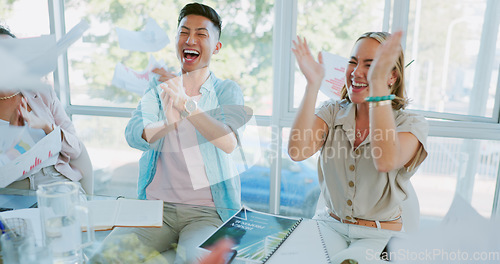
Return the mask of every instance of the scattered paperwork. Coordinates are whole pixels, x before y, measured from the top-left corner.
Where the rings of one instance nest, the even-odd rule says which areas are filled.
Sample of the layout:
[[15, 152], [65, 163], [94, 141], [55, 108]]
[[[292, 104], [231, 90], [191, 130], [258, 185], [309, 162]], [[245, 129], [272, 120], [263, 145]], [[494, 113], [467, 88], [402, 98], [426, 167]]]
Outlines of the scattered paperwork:
[[162, 67], [166, 68], [165, 64], [162, 59], [159, 63], [151, 54], [148, 65], [144, 70], [140, 71], [134, 70], [128, 67], [121, 63], [118, 63], [115, 68], [114, 77], [113, 75], [112, 85], [125, 90], [136, 93], [143, 96], [145, 90], [148, 88], [149, 82], [156, 74], [152, 72], [153, 69]]
[[345, 72], [348, 59], [343, 57], [323, 51], [322, 52], [323, 61], [325, 69], [325, 76], [321, 84], [320, 91], [328, 97], [336, 100], [340, 100], [341, 90], [345, 83]]
[[4, 38], [0, 39], [0, 56], [3, 60], [0, 60], [0, 72], [3, 72], [0, 76], [0, 83], [2, 83], [2, 89], [7, 90], [32, 89], [39, 89], [42, 87], [49, 87], [39, 82], [40, 78], [48, 74], [56, 69], [58, 56], [64, 53], [72, 44], [78, 40], [89, 27], [89, 24], [84, 19], [74, 27], [57, 42], [54, 35], [48, 35], [32, 38], [26, 38], [22, 39], [14, 38]]
[[118, 37], [120, 48], [133, 51], [148, 52], [154, 52], [159, 50], [165, 47], [169, 42], [169, 38], [165, 32], [158, 24], [153, 18], [149, 18], [145, 27], [142, 31], [132, 31], [117, 27], [116, 30]]

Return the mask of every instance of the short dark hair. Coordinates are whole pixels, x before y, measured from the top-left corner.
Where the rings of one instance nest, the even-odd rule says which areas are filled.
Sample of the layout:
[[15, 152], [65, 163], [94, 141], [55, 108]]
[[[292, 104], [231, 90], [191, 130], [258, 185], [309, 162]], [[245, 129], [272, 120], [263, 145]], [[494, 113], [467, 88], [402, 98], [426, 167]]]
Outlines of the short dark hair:
[[8, 35], [13, 38], [16, 38], [16, 36], [10, 32], [7, 28], [1, 25], [0, 26], [0, 35]]
[[206, 5], [198, 3], [190, 3], [186, 5], [185, 5], [180, 12], [178, 19], [178, 27], [180, 24], [181, 20], [185, 17], [189, 15], [197, 15], [205, 17], [209, 19], [215, 26], [218, 30], [219, 36], [219, 40], [221, 34], [222, 22], [220, 17], [216, 11], [212, 8]]

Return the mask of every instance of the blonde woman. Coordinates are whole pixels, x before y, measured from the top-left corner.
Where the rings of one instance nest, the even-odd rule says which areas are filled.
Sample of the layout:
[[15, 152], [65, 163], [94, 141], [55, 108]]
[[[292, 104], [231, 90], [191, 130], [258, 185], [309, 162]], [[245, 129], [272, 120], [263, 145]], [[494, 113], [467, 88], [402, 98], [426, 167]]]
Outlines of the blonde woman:
[[326, 207], [324, 212], [320, 212], [314, 217], [322, 220], [322, 228], [333, 263], [339, 263], [346, 259], [356, 259], [359, 263], [376, 261], [393, 233], [402, 231], [401, 204], [406, 197], [406, 190], [410, 178], [427, 155], [425, 146], [428, 128], [426, 121], [423, 117], [409, 113], [404, 110], [407, 101], [404, 89], [404, 57], [400, 43], [402, 33], [398, 32], [393, 35], [383, 32], [369, 32], [362, 35], [354, 44], [345, 73], [346, 78], [341, 100], [331, 100], [326, 102], [315, 112], [316, 98], [325, 72], [321, 55], [315, 61], [305, 39], [298, 37], [292, 50], [296, 57], [299, 66], [307, 81], [306, 90], [291, 130], [288, 151], [291, 158], [296, 161], [307, 159], [320, 150], [318, 165], [318, 174], [322, 197], [325, 201]]

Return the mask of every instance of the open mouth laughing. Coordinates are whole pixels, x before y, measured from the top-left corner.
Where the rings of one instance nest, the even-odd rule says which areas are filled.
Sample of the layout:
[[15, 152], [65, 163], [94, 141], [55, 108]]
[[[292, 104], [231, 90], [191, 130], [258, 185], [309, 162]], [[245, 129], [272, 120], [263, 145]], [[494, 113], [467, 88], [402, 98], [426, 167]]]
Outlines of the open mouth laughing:
[[190, 49], [186, 49], [184, 50], [183, 51], [183, 56], [186, 62], [192, 62], [198, 58], [200, 54], [197, 50]]
[[352, 91], [355, 92], [359, 92], [368, 87], [368, 84], [366, 83], [359, 83], [353, 80], [352, 83]]

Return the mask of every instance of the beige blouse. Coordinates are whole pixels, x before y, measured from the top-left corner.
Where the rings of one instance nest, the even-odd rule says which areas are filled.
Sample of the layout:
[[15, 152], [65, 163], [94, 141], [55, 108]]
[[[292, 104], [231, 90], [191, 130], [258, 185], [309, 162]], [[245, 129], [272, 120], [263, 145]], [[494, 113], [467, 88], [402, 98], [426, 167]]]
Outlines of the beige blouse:
[[328, 208], [337, 215], [343, 219], [354, 221], [354, 218], [383, 221], [397, 218], [401, 213], [400, 203], [406, 199], [406, 190], [410, 177], [415, 173], [417, 168], [427, 156], [426, 140], [428, 132], [428, 124], [424, 117], [401, 110], [393, 110], [397, 132], [410, 132], [423, 144], [409, 168], [404, 167], [387, 173], [377, 172], [371, 153], [370, 137], [367, 138], [354, 150], [355, 130], [355, 106], [346, 100], [338, 101], [327, 101], [315, 114], [327, 123], [329, 129], [329, 133], [321, 152], [318, 162], [318, 172], [321, 192]]

